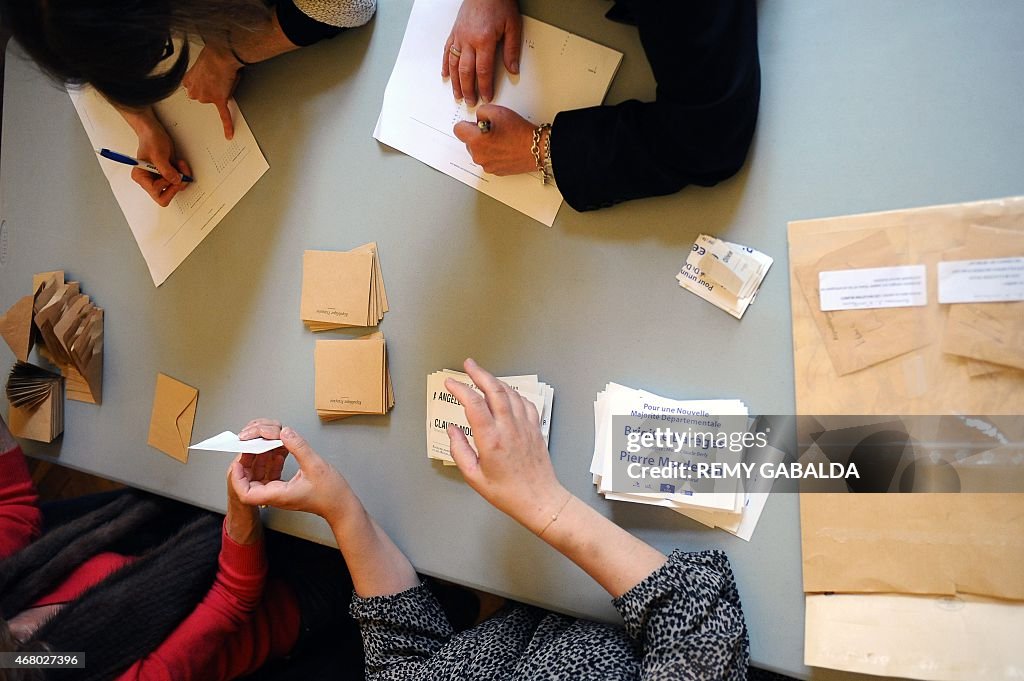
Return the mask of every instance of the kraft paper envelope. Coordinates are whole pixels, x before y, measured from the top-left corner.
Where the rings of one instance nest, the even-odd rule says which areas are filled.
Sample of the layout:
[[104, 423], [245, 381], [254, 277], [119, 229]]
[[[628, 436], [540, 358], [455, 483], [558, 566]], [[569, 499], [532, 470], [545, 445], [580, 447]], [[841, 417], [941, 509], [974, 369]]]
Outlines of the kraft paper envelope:
[[361, 338], [342, 340], [318, 340], [315, 349], [315, 406], [319, 415], [324, 419], [339, 418], [359, 414], [384, 414], [394, 403], [386, 357], [386, 345], [383, 335], [378, 332]]
[[17, 301], [0, 319], [0, 333], [17, 359], [26, 363], [33, 344], [33, 306], [34, 296], [27, 295]]
[[148, 444], [158, 449], [173, 458], [185, 464], [188, 460], [188, 451], [197, 408], [198, 390], [164, 374], [160, 373], [157, 378], [148, 439]]
[[[799, 414], [1020, 414], [1024, 398], [1024, 371], [1012, 368], [1000, 371], [983, 371], [969, 359], [943, 351], [946, 318], [958, 305], [939, 305], [937, 293], [937, 265], [949, 250], [971, 245], [968, 233], [973, 224], [997, 228], [1001, 231], [1024, 232], [1024, 196], [999, 199], [789, 222], [788, 231], [796, 402]], [[922, 311], [927, 317], [921, 333], [928, 334], [928, 345], [856, 371], [841, 374], [833, 362], [834, 354], [821, 330], [817, 301], [809, 301], [798, 273], [803, 268], [815, 266], [821, 258], [876, 232], [884, 232], [893, 250], [906, 258], [905, 263], [927, 266], [929, 290], [927, 307], [902, 309]], [[976, 304], [980, 308], [998, 303]]]
[[300, 315], [305, 324], [314, 332], [354, 326], [372, 326], [378, 324], [389, 309], [380, 268], [376, 244], [372, 242], [346, 252], [306, 250], [303, 256], [303, 273]]
[[967, 494], [924, 493], [918, 494], [803, 494], [800, 501], [804, 591], [808, 593], [901, 593], [943, 595], [969, 594], [1024, 601], [1024, 494], [985, 493]]
[[929, 343], [928, 320], [925, 309], [917, 307], [833, 311], [824, 313], [821, 309], [819, 295], [819, 272], [829, 271], [892, 266], [910, 264], [905, 255], [895, 250], [884, 232], [875, 231], [862, 239], [825, 255], [812, 266], [796, 268], [796, 276], [836, 371], [840, 375], [852, 373], [914, 350]]
[[[992, 364], [1024, 369], [1024, 301], [983, 303], [950, 304], [941, 347], [944, 352]], [[976, 225], [972, 225], [967, 231], [965, 247], [945, 252], [944, 260], [972, 260], [1024, 256], [1024, 232]]]

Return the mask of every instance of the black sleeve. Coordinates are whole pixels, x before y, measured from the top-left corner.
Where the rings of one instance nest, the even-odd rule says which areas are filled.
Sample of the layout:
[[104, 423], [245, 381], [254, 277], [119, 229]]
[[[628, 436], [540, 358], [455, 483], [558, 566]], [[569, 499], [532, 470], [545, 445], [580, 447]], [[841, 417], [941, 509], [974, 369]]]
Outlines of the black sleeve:
[[742, 167], [754, 132], [760, 93], [760, 71], [757, 46], [756, 9], [754, 0], [634, 0], [624, 3], [633, 16], [657, 84], [656, 101], [644, 103], [632, 99], [615, 106], [601, 106], [558, 113], [552, 125], [551, 154], [557, 185], [569, 205], [580, 211], [596, 209], [631, 199], [674, 193], [689, 184], [710, 186], [731, 176]]
[[306, 47], [327, 38], [331, 38], [344, 31], [344, 27], [336, 26], [318, 21], [300, 10], [293, 0], [278, 0], [275, 4], [275, 9], [278, 21], [286, 38], [294, 44], [300, 47]]

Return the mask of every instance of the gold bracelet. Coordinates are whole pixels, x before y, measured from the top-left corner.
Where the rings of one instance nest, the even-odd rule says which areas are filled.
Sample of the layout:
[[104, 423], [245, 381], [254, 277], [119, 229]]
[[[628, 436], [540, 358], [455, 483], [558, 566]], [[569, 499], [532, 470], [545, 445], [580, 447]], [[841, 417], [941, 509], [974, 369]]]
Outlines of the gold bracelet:
[[[551, 123], [544, 123], [535, 129], [533, 135], [533, 142], [531, 148], [531, 152], [533, 156], [537, 170], [542, 174], [542, 184], [546, 185], [552, 178], [541, 158], [541, 140], [544, 130], [550, 131], [551, 127]], [[548, 149], [549, 145], [545, 143], [545, 148]]]
[[542, 537], [549, 527], [557, 520], [572, 498], [571, 492], [565, 501], [556, 513], [552, 514], [548, 522], [538, 534], [537, 537]]

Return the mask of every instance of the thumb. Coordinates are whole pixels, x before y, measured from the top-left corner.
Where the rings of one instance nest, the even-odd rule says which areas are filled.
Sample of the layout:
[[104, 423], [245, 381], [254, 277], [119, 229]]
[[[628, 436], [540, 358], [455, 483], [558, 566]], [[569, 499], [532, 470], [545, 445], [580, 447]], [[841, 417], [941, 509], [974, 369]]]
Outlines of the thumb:
[[454, 126], [453, 131], [456, 137], [461, 141], [466, 144], [481, 134], [477, 124], [469, 121], [461, 121]]
[[518, 74], [522, 42], [522, 20], [520, 16], [514, 19], [510, 19], [507, 23], [505, 33], [503, 40], [503, 60], [506, 70], [512, 74]]
[[181, 174], [177, 168], [166, 158], [158, 158], [150, 161], [158, 170], [163, 178], [172, 184], [179, 184], [181, 181]]
[[450, 448], [452, 457], [460, 471], [467, 480], [471, 482], [475, 479], [479, 471], [479, 461], [477, 453], [469, 442], [465, 432], [453, 425], [448, 425], [447, 433], [450, 439]]
[[307, 468], [315, 464], [320, 461], [320, 457], [306, 441], [297, 433], [289, 427], [283, 427], [280, 433], [280, 437], [285, 447], [295, 458], [301, 468]]
[[234, 132], [231, 114], [226, 101], [217, 103], [217, 107], [223, 126], [225, 139], [230, 140], [233, 138], [233, 132]]

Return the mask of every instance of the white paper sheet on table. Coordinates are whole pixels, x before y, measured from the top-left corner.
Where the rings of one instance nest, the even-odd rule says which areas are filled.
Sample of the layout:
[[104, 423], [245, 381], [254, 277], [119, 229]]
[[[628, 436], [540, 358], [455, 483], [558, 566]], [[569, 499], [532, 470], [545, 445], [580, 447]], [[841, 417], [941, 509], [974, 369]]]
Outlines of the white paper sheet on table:
[[[475, 110], [454, 101], [451, 85], [440, 77], [441, 53], [461, 4], [461, 0], [417, 0], [413, 7], [396, 65], [386, 88], [382, 108], [373, 137], [551, 227], [563, 198], [554, 185], [541, 185], [539, 173], [500, 177], [486, 173], [474, 163], [463, 143], [456, 138], [451, 129], [459, 120], [476, 120]], [[493, 103], [508, 107], [535, 124], [551, 122], [559, 111], [601, 105], [622, 58], [621, 53], [531, 18], [523, 16], [523, 43], [519, 76], [511, 76], [504, 70], [500, 53], [495, 58], [496, 86]]]
[[270, 440], [259, 438], [243, 441], [234, 433], [230, 431], [226, 431], [189, 447], [193, 450], [218, 451], [236, 453], [261, 454], [283, 446], [283, 442], [279, 440]]
[[[189, 163], [195, 182], [174, 197], [168, 207], [162, 209], [130, 177], [131, 167], [98, 157], [98, 162], [109, 183], [144, 257], [155, 285], [160, 286], [251, 188], [270, 167], [233, 99], [229, 104], [234, 124], [234, 138], [229, 141], [224, 138], [223, 127], [215, 107], [188, 99], [182, 87], [154, 107], [174, 142], [178, 155]], [[92, 88], [82, 88], [69, 93], [93, 147], [110, 149], [134, 156], [138, 146], [137, 137], [117, 111]], [[198, 54], [199, 47], [194, 45], [190, 52], [194, 59]]]
[[806, 594], [805, 665], [883, 676], [941, 681], [975, 681], [1024, 678], [1024, 649], [1019, 645], [1020, 632], [1024, 626], [1024, 603], [966, 595], [951, 597], [883, 593], [877, 594]]

